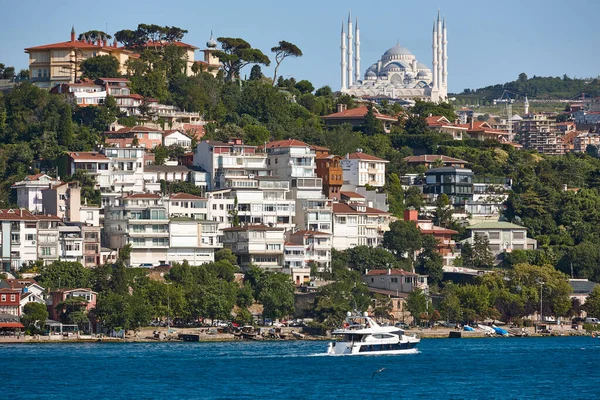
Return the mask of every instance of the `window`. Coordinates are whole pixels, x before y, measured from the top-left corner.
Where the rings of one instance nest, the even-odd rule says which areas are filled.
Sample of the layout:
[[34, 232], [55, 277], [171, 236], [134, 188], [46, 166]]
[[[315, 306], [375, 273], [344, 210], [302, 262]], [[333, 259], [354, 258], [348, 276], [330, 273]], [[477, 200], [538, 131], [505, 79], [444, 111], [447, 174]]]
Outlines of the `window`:
[[11, 302], [17, 301], [16, 300], [16, 295], [12, 294], [11, 295]]
[[398, 283], [398, 278], [391, 278], [391, 282], [394, 283]]
[[6, 295], [2, 294], [4, 295], [1, 295], [1, 300], [2, 302], [6, 302]]
[[41, 247], [41, 255], [44, 256], [48, 256], [52, 255], [52, 248], [50, 247]]
[[499, 240], [500, 238], [500, 232], [489, 232], [489, 239], [492, 240]]
[[26, 229], [33, 229], [37, 228], [36, 223], [26, 223], [25, 226]]
[[86, 220], [93, 220], [94, 218], [94, 213], [90, 211], [89, 210], [86, 214]]
[[525, 233], [521, 231], [522, 232], [513, 232], [513, 239], [516, 240], [523, 240], [525, 237]]

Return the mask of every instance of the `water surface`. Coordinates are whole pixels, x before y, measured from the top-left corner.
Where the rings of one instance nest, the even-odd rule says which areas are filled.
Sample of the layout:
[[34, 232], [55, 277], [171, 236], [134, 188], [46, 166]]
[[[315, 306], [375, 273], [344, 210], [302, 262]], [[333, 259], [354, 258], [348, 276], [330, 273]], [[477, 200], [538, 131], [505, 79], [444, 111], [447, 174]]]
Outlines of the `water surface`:
[[[422, 340], [419, 354], [390, 356], [325, 356], [326, 342], [135, 343], [44, 344], [0, 345], [0, 357], [3, 367], [3, 390], [13, 398], [74, 399], [180, 399], [255, 399], [259, 398], [324, 399], [344, 398], [490, 399], [589, 399], [600, 398], [600, 340], [587, 337], [560, 337], [556, 338], [518, 338]], [[374, 371], [385, 369], [373, 376]]]

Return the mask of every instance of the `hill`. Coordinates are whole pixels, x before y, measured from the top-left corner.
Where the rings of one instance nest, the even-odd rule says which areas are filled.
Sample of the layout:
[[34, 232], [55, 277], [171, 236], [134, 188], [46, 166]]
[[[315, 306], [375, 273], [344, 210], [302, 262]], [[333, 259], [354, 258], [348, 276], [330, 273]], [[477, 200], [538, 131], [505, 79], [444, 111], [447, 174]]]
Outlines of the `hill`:
[[525, 73], [521, 73], [517, 80], [513, 81], [477, 89], [465, 89], [462, 93], [453, 95], [461, 103], [468, 104], [472, 104], [477, 101], [482, 102], [491, 102], [495, 99], [501, 98], [504, 93], [504, 99], [508, 96], [513, 99], [519, 99], [527, 95], [529, 99], [542, 100], [548, 100], [573, 99], [579, 97], [583, 93], [587, 96], [595, 97], [600, 95], [600, 80], [597, 78], [587, 78], [583, 79], [575, 78], [571, 78], [566, 75], [562, 77], [542, 77], [534, 76], [529, 79]]

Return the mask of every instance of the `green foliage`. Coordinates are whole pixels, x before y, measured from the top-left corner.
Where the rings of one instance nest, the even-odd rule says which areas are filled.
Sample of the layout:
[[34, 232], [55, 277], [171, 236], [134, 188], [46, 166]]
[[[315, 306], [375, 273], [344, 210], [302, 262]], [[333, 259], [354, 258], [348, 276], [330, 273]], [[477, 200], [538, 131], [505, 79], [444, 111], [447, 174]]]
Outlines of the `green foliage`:
[[420, 231], [412, 221], [399, 220], [391, 223], [389, 231], [385, 232], [383, 240], [383, 246], [392, 252], [399, 258], [405, 258], [405, 256], [412, 261], [415, 251], [421, 248], [422, 242]]
[[[276, 65], [274, 70], [273, 85], [277, 80], [278, 72], [280, 65], [283, 61], [285, 59], [289, 57], [301, 57], [303, 54], [301, 50], [294, 44], [286, 41], [280, 41], [278, 45], [270, 49], [275, 55], [275, 61]], [[307, 91], [312, 92], [313, 89]]]
[[248, 64], [257, 64], [270, 65], [270, 59], [264, 54], [260, 50], [252, 48], [248, 42], [240, 38], [221, 37], [217, 38], [221, 45], [221, 49], [213, 52], [214, 56], [219, 58], [224, 72], [226, 81], [231, 81], [239, 78], [241, 69]]
[[258, 300], [263, 304], [263, 317], [272, 318], [272, 319], [279, 318], [292, 314], [294, 310], [294, 287], [289, 275], [280, 273], [268, 273], [258, 283]]
[[114, 57], [110, 55], [100, 55], [102, 56], [90, 57], [80, 63], [81, 77], [95, 80], [98, 78], [115, 78], [120, 77], [119, 70], [119, 61]]
[[596, 286], [593, 290], [589, 295], [583, 307], [590, 317], [600, 317], [600, 286]]
[[21, 316], [21, 321], [25, 327], [27, 331], [34, 332], [42, 328], [48, 318], [48, 313], [46, 305], [39, 303], [31, 302], [26, 304], [23, 308], [23, 312]]
[[396, 261], [396, 259], [393, 254], [386, 250], [381, 248], [376, 248], [364, 245], [351, 248], [345, 251], [348, 256], [347, 265], [352, 269], [364, 273], [366, 269], [385, 269], [392, 268]]
[[420, 274], [427, 275], [429, 284], [439, 285], [441, 283], [443, 276], [443, 256], [437, 251], [438, 241], [431, 235], [424, 235], [422, 241], [422, 250], [417, 257], [415, 268], [416, 272]]
[[41, 266], [39, 270], [40, 274], [36, 279], [40, 285], [50, 290], [55, 290], [61, 288], [86, 288], [90, 287], [90, 279], [91, 275], [90, 270], [86, 268], [81, 264], [77, 262], [55, 261], [54, 262], [45, 266]]
[[367, 287], [360, 281], [360, 276], [356, 271], [348, 275], [347, 279], [340, 280], [322, 287], [319, 291], [314, 303], [314, 311], [318, 321], [328, 328], [332, 328], [339, 327], [344, 320], [347, 312], [355, 309], [359, 311], [366, 310], [370, 304], [370, 297]]
[[426, 296], [422, 289], [417, 288], [410, 292], [406, 301], [406, 308], [411, 314], [415, 320], [417, 324], [420, 323], [421, 317], [422, 314], [426, 313], [427, 309], [427, 303], [428, 301]]

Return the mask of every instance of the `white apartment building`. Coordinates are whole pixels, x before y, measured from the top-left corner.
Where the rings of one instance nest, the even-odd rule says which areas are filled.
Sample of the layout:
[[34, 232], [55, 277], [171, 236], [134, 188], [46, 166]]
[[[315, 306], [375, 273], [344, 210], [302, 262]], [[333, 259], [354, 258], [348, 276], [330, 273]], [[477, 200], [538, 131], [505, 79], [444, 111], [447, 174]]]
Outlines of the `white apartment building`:
[[5, 272], [10, 272], [11, 270], [18, 270], [24, 265], [35, 262], [38, 258], [37, 239], [37, 225], [38, 219], [27, 210], [17, 209], [0, 209], [0, 260], [1, 266], [0, 271]]
[[170, 218], [168, 229], [169, 233], [169, 247], [167, 250], [166, 261], [170, 263], [175, 262], [182, 263], [185, 259], [192, 265], [200, 265], [205, 263], [214, 262], [214, 257], [215, 249], [222, 246], [218, 243], [217, 230], [217, 223], [211, 221], [201, 220], [196, 220], [185, 217]]
[[290, 234], [290, 242], [294, 244], [299, 244], [303, 246], [304, 252], [304, 266], [309, 267], [314, 264], [319, 272], [329, 271], [331, 266], [332, 235], [329, 233], [310, 230], [300, 230]]
[[54, 215], [39, 215], [35, 217], [38, 219], [37, 228], [37, 259], [42, 260], [45, 265], [49, 264], [60, 259], [59, 226], [61, 222], [60, 218]]
[[243, 268], [248, 268], [251, 264], [267, 270], [276, 271], [282, 271], [284, 259], [284, 229], [262, 225], [247, 225], [249, 226], [233, 227], [224, 229], [223, 244], [223, 248], [229, 248], [238, 258], [239, 265]]
[[293, 139], [289, 140], [284, 140], [267, 143], [265, 146], [266, 152], [268, 156], [267, 161], [268, 168], [274, 176], [278, 176], [285, 179], [311, 177], [316, 177], [315, 173], [316, 165], [315, 161], [316, 155], [315, 151], [310, 145], [298, 140]]
[[200, 168], [209, 173], [211, 178], [207, 189], [210, 191], [227, 188], [256, 188], [258, 185], [254, 178], [257, 176], [262, 176], [267, 175], [266, 166], [266, 154], [257, 152], [257, 148], [253, 146], [244, 145], [241, 139], [233, 139], [228, 143], [216, 141], [203, 141], [198, 144], [195, 150], [193, 160], [193, 165]]
[[74, 225], [61, 225], [58, 227], [59, 237], [59, 256], [60, 260], [72, 262], [78, 262], [83, 263], [83, 236], [81, 227]]
[[385, 184], [385, 166], [389, 161], [361, 152], [354, 152], [356, 153], [347, 154], [346, 157], [341, 159], [340, 164], [342, 168], [344, 185], [357, 186], [364, 186], [368, 185], [374, 187], [383, 187]]
[[60, 180], [49, 176], [48, 174], [39, 174], [26, 176], [22, 181], [17, 182], [11, 186], [12, 190], [15, 190], [17, 195], [17, 204], [19, 208], [23, 208], [35, 213], [43, 213], [42, 198], [42, 191], [53, 185], [59, 184]]
[[489, 247], [498, 262], [502, 261], [503, 253], [515, 250], [535, 250], [537, 247], [537, 241], [527, 237], [527, 228], [504, 221], [496, 221], [494, 222], [483, 222], [467, 227], [471, 232], [471, 237], [465, 240], [472, 244], [476, 236], [487, 236], [489, 243]]
[[282, 272], [291, 276], [295, 285], [298, 286], [309, 283], [311, 279], [311, 267], [306, 264], [305, 257], [306, 250], [304, 244], [286, 242], [284, 246], [284, 267]]
[[256, 177], [258, 185], [257, 189], [238, 189], [232, 190], [231, 195], [238, 201], [237, 213], [240, 223], [245, 224], [261, 224], [283, 228], [288, 230], [293, 228], [294, 224], [293, 222], [296, 211], [296, 202], [292, 199], [288, 198], [290, 182], [274, 176]]
[[389, 230], [389, 225], [391, 221], [391, 215], [387, 212], [371, 208], [364, 203], [355, 202], [351, 203], [333, 203], [333, 248], [340, 250], [351, 248], [362, 245], [366, 245], [372, 247], [378, 247], [382, 242], [384, 233]]
[[188, 136], [182, 132], [177, 130], [171, 130], [163, 132], [163, 144], [165, 147], [174, 146], [172, 145], [182, 147], [186, 149], [191, 149], [192, 143], [192, 139]]

